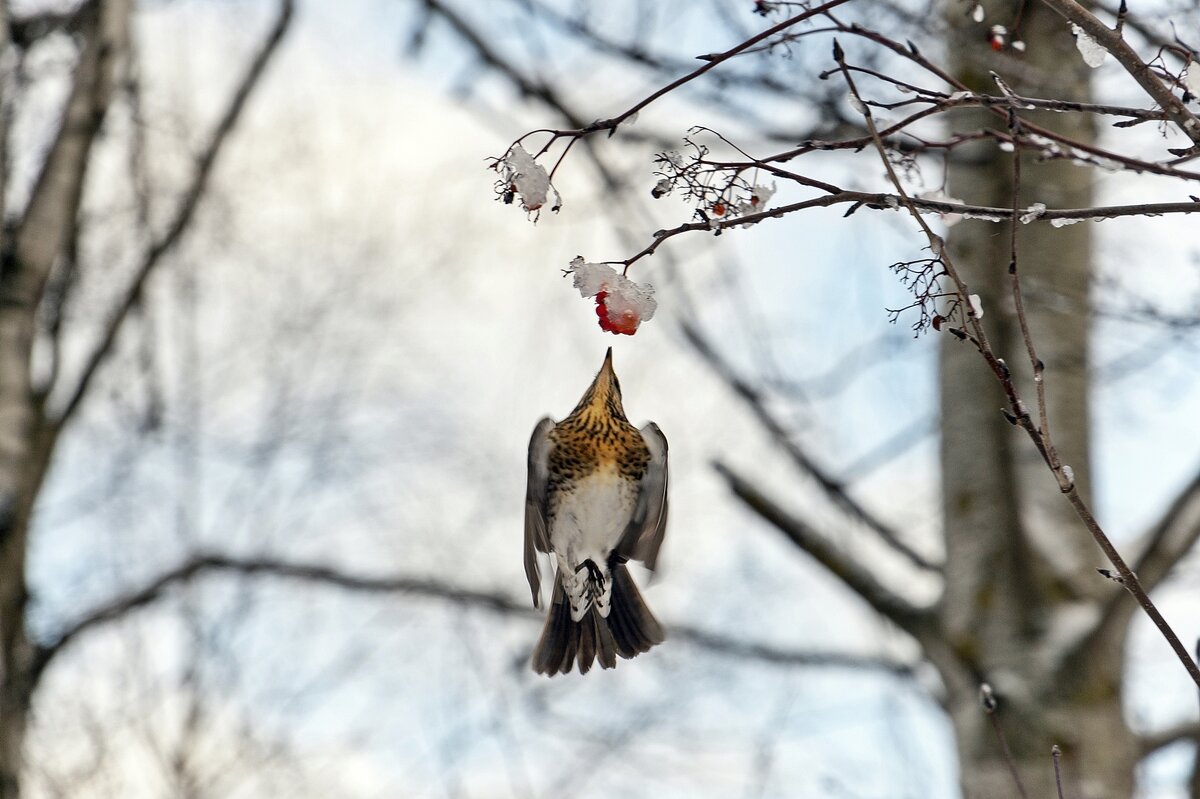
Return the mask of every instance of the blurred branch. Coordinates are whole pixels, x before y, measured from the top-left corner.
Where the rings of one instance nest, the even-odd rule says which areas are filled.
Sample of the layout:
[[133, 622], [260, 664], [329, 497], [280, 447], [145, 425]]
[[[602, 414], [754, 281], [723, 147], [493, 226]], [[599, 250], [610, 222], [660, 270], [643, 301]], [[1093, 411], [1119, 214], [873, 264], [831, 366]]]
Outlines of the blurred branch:
[[[1146, 591], [1152, 590], [1166, 579], [1176, 564], [1192, 550], [1200, 536], [1200, 471], [1169, 505], [1159, 521], [1143, 535], [1142, 539], [1129, 548], [1136, 553], [1132, 571]], [[1123, 596], [1119, 592], [1112, 595], [1104, 605], [1099, 619], [1078, 645], [1077, 652], [1083, 654], [1111, 639], [1110, 633], [1123, 627], [1134, 609], [1123, 601]]]
[[684, 322], [682, 328], [685, 339], [718, 376], [744, 401], [775, 443], [782, 447], [798, 468], [813, 479], [833, 502], [845, 513], [866, 525], [886, 544], [920, 569], [939, 572], [940, 566], [931, 562], [903, 541], [896, 530], [878, 518], [848, 494], [844, 486], [814, 462], [808, 454], [795, 442], [790, 434], [767, 408], [760, 391], [739, 376], [733, 366], [720, 355], [692, 324]]
[[107, 33], [123, 39], [124, 31], [102, 22], [99, 5], [93, 1], [81, 9], [81, 26], [86, 39], [81, 51], [61, 124], [38, 177], [22, 219], [15, 232], [12, 257], [6, 258], [5, 271], [11, 271], [6, 282], [16, 296], [7, 301], [36, 306], [54, 264], [72, 238], [78, 214], [92, 143], [103, 121], [109, 103], [117, 61], [127, 53], [122, 41], [102, 41]]
[[1177, 37], [1173, 40], [1169, 39], [1153, 28], [1150, 22], [1143, 16], [1127, 9], [1123, 3], [1115, 7], [1112, 3], [1095, 3], [1094, 6], [1117, 19], [1127, 27], [1134, 30], [1151, 45], [1162, 52], [1172, 52], [1185, 63], [1192, 49], [1183, 44]]
[[[208, 574], [222, 574], [249, 577], [271, 577], [295, 580], [365, 594], [401, 594], [436, 600], [533, 621], [541, 621], [543, 614], [505, 595], [449, 585], [438, 580], [411, 576], [359, 575], [322, 565], [298, 563], [266, 558], [238, 558], [214, 554], [198, 554], [173, 569], [163, 573], [146, 584], [95, 609], [64, 629], [54, 641], [40, 647], [33, 658], [32, 682], [36, 683], [52, 660], [84, 633], [123, 618], [162, 599], [174, 588]], [[691, 626], [667, 625], [672, 638], [714, 653], [783, 665], [881, 670], [899, 675], [911, 675], [913, 665], [886, 657], [837, 652], [791, 649], [745, 641]]]
[[1139, 736], [1138, 741], [1140, 757], [1144, 758], [1155, 753], [1161, 749], [1182, 741], [1194, 741], [1200, 737], [1200, 720], [1189, 720], [1161, 730]]
[[1138, 552], [1134, 570], [1147, 590], [1153, 589], [1167, 577], [1174, 566], [1192, 549], [1200, 535], [1200, 471], [1168, 506], [1162, 517], [1145, 535], [1144, 540], [1133, 550]]
[[51, 11], [14, 17], [9, 20], [9, 34], [11, 43], [18, 48], [26, 49], [41, 39], [56, 32], [63, 32], [73, 34], [80, 32], [84, 16], [95, 11], [96, 0], [88, 0], [74, 10], [67, 12]]
[[190, 225], [196, 210], [208, 187], [215, 164], [230, 134], [240, 119], [249, 97], [259, 83], [266, 68], [279, 46], [293, 18], [294, 0], [280, 0], [279, 12], [266, 37], [236, 89], [213, 133], [209, 144], [199, 158], [190, 185], [184, 193], [174, 216], [161, 238], [149, 248], [137, 269], [131, 284], [110, 319], [100, 340], [91, 354], [53, 427], [57, 434], [78, 409], [99, 369], [111, 354], [120, 331], [133, 308], [138, 304], [148, 278], [165, 256], [174, 248]]
[[929, 626], [930, 612], [914, 605], [883, 586], [865, 566], [834, 545], [805, 522], [789, 513], [762, 493], [752, 482], [736, 473], [723, 463], [718, 462], [713, 465], [728, 484], [733, 493], [752, 510], [783, 533], [798, 547], [812, 557], [883, 616], [916, 637], [923, 637], [922, 633]]
[[427, 10], [441, 18], [471, 47], [482, 61], [509, 80], [518, 90], [522, 96], [535, 98], [558, 113], [569, 126], [581, 128], [586, 124], [585, 118], [568, 106], [550, 84], [530, 78], [524, 74], [502, 54], [478, 31], [455, 9], [441, 0], [425, 0], [424, 5]]

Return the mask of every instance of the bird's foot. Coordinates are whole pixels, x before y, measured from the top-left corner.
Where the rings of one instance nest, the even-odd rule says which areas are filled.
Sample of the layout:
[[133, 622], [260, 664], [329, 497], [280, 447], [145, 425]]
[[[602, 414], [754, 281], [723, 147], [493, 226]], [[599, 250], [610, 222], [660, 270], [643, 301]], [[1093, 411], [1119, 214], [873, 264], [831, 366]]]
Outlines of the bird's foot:
[[604, 582], [604, 576], [602, 571], [592, 559], [586, 559], [575, 568], [576, 573], [586, 569], [588, 573], [588, 579], [593, 592], [598, 592], [602, 589]]

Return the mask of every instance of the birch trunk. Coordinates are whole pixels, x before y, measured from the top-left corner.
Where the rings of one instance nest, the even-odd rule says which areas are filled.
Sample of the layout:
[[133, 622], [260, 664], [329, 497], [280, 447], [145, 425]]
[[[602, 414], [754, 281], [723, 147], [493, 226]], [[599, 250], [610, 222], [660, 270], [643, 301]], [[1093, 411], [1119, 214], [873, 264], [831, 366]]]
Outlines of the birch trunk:
[[[1015, 795], [1012, 777], [978, 695], [978, 681], [989, 681], [1001, 699], [998, 716], [1029, 796], [1055, 796], [1051, 746], [1062, 747], [1066, 781], [1075, 795], [1089, 799], [1121, 799], [1132, 795], [1137, 746], [1122, 713], [1121, 683], [1124, 625], [1090, 647], [1087, 658], [1069, 657], [1071, 631], [1096, 611], [1104, 584], [1092, 570], [1105, 562], [1028, 439], [998, 413], [1004, 401], [996, 382], [971, 347], [947, 336], [942, 344], [940, 369], [943, 507], [947, 563], [940, 622], [946, 639], [974, 679], [949, 678], [947, 704], [955, 729], [966, 799]], [[1092, 259], [1091, 226], [1018, 225], [1019, 273], [1033, 337], [1044, 368], [1051, 434], [1086, 496], [1089, 484], [1089, 289]], [[972, 22], [961, 3], [947, 3], [950, 57], [955, 74], [975, 91], [998, 94], [989, 69], [1003, 74], [1018, 94], [1091, 102], [1090, 76], [1065, 22], [1039, 3], [989, 2], [983, 24]], [[996, 350], [1021, 377], [1020, 389], [1034, 415], [1036, 393], [1011, 294], [1009, 226], [965, 220], [949, 233], [950, 253], [983, 303], [986, 324]], [[974, 149], [960, 151], [950, 164], [949, 193], [968, 202], [1001, 207], [1012, 204], [1012, 155], [982, 141]], [[1020, 206], [1085, 207], [1094, 204], [1090, 171], [1063, 160], [1042, 163], [1024, 157], [1020, 181]], [[1095, 131], [1086, 115], [1021, 112], [1021, 117], [1086, 143], [1094, 141]], [[1024, 55], [1010, 50], [993, 54], [986, 41], [992, 24], [1011, 24], [1024, 6], [1019, 34], [1026, 44]], [[1004, 120], [981, 110], [963, 111], [954, 118], [962, 129], [1005, 126]]]
[[[30, 198], [11, 237], [4, 240], [0, 264], [0, 799], [18, 797], [24, 744], [34, 686], [34, 649], [26, 630], [26, 562], [31, 515], [52, 456], [59, 426], [45, 415], [44, 394], [33, 385], [32, 360], [38, 312], [49, 277], [73, 238], [93, 141], [112, 98], [118, 68], [128, 52], [128, 26], [132, 0], [107, 0], [84, 6], [80, 12], [80, 51], [63, 117]], [[7, 21], [8, 8], [6, 3], [0, 12]], [[7, 130], [0, 130], [0, 141], [7, 138]]]

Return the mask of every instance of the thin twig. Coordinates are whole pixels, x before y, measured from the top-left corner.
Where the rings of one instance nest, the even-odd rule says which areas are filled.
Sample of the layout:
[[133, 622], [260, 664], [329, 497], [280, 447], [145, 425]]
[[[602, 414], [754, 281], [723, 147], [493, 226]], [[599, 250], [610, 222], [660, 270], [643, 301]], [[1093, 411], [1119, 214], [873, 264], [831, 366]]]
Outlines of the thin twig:
[[1052, 746], [1051, 752], [1054, 770], [1057, 795], [1057, 799], [1064, 799], [1060, 762], [1062, 753], [1061, 748], [1056, 744]]
[[1153, 72], [1116, 30], [1109, 28], [1076, 0], [1041, 0], [1044, 4], [1081, 29], [1112, 56], [1163, 110], [1171, 121], [1194, 143], [1200, 145], [1200, 121], [1172, 91]]
[[[1035, 345], [1030, 331], [1021, 288], [1018, 263], [1018, 212], [1020, 205], [1021, 146], [1014, 146], [1012, 161], [1012, 217], [1010, 221], [1010, 257], [1009, 270], [1012, 294], [1016, 315], [1028, 357], [1035, 386], [1039, 416], [1039, 432], [1045, 444], [1051, 469], [1058, 472], [1061, 468], [1057, 452], [1051, 441], [1044, 381], [1044, 363], [1037, 355]], [[1015, 111], [1010, 111], [1010, 128], [1015, 140], [1020, 133], [1021, 122]]]
[[980, 696], [981, 704], [990, 722], [1013, 780], [1022, 799], [1029, 799], [1018, 769], [997, 714], [998, 706], [998, 701], [990, 685], [985, 682], [980, 685]]
[[852, 95], [856, 98], [877, 150], [892, 183], [901, 197], [904, 205], [925, 233], [931, 248], [942, 260], [946, 271], [967, 309], [965, 322], [970, 331], [950, 328], [961, 338], [972, 342], [1002, 386], [1010, 404], [1010, 420], [1024, 430], [1056, 479], [1060, 488], [1087, 529], [1119, 574], [1125, 587], [1134, 597], [1174, 651], [1191, 678], [1200, 688], [1200, 668], [1152, 601], [1099, 524], [1065, 468], [1055, 468], [1048, 440], [1034, 424], [1005, 363], [996, 356], [981, 322], [971, 308], [969, 288], [956, 269], [942, 239], [934, 233], [907, 195], [892, 165], [874, 122], [870, 109], [862, 101], [850, 73], [846, 70], [843, 52], [835, 39], [834, 46], [834, 60], [843, 67], [842, 72]]

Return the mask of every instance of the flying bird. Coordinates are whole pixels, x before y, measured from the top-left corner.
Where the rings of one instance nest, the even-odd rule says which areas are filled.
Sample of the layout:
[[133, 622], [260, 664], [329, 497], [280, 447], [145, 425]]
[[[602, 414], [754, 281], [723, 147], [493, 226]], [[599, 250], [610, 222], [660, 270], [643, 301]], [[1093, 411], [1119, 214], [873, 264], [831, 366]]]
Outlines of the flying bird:
[[534, 671], [551, 675], [569, 672], [577, 661], [580, 673], [586, 673], [597, 659], [603, 668], [614, 668], [617, 657], [632, 658], [666, 639], [664, 630], [646, 605], [625, 564], [634, 559], [654, 570], [667, 522], [667, 440], [653, 421], [638, 430], [626, 419], [610, 347], [598, 374], [572, 413], [557, 424], [547, 416], [536, 425], [529, 446], [525, 518], [524, 563], [535, 607], [540, 607], [540, 576], [537, 552], [551, 554], [555, 569], [554, 586], [546, 623], [531, 660]]

